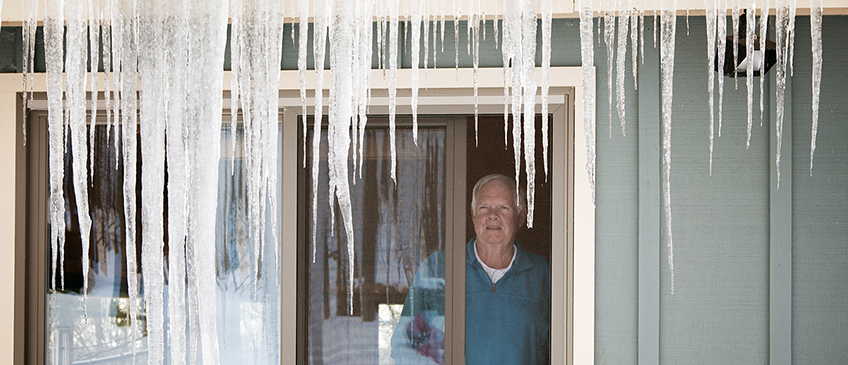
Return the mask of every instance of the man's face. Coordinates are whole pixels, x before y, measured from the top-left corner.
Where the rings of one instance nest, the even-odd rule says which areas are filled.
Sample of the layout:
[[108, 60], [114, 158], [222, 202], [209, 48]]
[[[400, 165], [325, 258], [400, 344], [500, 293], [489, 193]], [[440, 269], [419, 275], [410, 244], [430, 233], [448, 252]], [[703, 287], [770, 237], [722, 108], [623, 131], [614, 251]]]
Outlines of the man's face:
[[519, 229], [524, 223], [525, 218], [523, 210], [519, 211], [516, 206], [516, 191], [500, 180], [491, 180], [478, 190], [477, 205], [472, 213], [472, 218], [476, 234], [477, 240], [487, 244], [504, 245], [512, 243]]

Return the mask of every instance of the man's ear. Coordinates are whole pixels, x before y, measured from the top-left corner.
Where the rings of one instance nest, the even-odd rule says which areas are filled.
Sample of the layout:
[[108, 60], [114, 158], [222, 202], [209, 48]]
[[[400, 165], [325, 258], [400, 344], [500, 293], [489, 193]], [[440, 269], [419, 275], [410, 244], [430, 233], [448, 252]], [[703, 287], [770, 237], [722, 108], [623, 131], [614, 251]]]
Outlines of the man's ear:
[[522, 208], [519, 214], [519, 228], [521, 228], [525, 226], [526, 224], [527, 210], [526, 208]]

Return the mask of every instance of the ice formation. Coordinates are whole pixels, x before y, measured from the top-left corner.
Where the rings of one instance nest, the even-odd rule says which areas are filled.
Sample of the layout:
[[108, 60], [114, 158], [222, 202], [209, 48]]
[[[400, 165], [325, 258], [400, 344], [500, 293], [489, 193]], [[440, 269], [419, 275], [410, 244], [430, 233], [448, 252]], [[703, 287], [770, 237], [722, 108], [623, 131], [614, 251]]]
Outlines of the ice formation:
[[662, 197], [664, 210], [668, 256], [668, 262], [670, 274], [670, 288], [672, 295], [674, 291], [674, 272], [672, 226], [671, 197], [670, 186], [671, 151], [672, 98], [673, 94], [674, 58], [676, 30], [676, 0], [662, 0], [661, 41], [660, 57], [661, 65], [661, 88], [662, 96], [661, 100], [662, 112], [662, 176], [663, 180], [662, 187]]
[[[151, 364], [164, 359], [164, 340], [169, 339], [173, 362], [194, 361], [202, 347], [203, 363], [217, 363], [215, 320], [215, 263], [214, 233], [218, 162], [220, 149], [222, 70], [228, 11], [231, 18], [231, 60], [230, 151], [237, 149], [234, 137], [241, 123], [244, 133], [243, 153], [247, 176], [248, 214], [257, 278], [267, 234], [278, 253], [276, 144], [279, 131], [278, 90], [283, 38], [283, 3], [270, 0], [217, 0], [216, 5], [200, 0], [107, 0], [91, 3], [80, 0], [47, 0], [44, 13], [48, 108], [52, 288], [63, 287], [65, 213], [64, 154], [72, 153], [74, 190], [83, 239], [83, 266], [87, 267], [88, 232], [90, 225], [87, 196], [93, 129], [98, 111], [98, 67], [102, 62], [105, 73], [105, 115], [123, 155], [128, 284], [132, 335], [137, 337], [138, 283], [135, 234], [141, 229], [142, 264]], [[329, 202], [333, 211], [338, 207], [347, 240], [348, 293], [353, 294], [355, 257], [349, 184], [361, 178], [364, 153], [363, 139], [371, 90], [372, 55], [376, 47], [378, 66], [389, 76], [390, 124], [393, 130], [397, 103], [399, 42], [411, 43], [413, 137], [417, 143], [418, 64], [436, 67], [438, 54], [444, 52], [447, 19], [452, 20], [455, 68], [459, 68], [460, 20], [466, 20], [466, 52], [472, 56], [476, 113], [481, 25], [485, 41], [486, 15], [479, 0], [459, 1], [447, 6], [443, 0], [297, 0], [298, 31], [297, 46], [304, 145], [306, 149], [308, 25], [310, 4], [313, 10], [314, 124], [311, 154], [319, 156], [324, 109], [328, 109]], [[511, 134], [517, 183], [523, 163], [527, 177], [528, 226], [532, 226], [535, 182], [535, 113], [537, 92], [541, 92], [543, 155], [547, 177], [548, 102], [553, 0], [504, 0], [492, 20], [494, 43], [502, 52], [504, 83], [504, 144]], [[618, 117], [624, 134], [627, 42], [629, 37], [633, 85], [637, 88], [638, 56], [644, 61], [644, 9], [652, 9], [660, 35], [662, 107], [662, 192], [672, 293], [674, 286], [670, 183], [673, 67], [677, 8], [675, 0], [649, 1], [604, 1], [604, 9], [598, 9], [598, 34], [605, 44], [611, 133], [614, 66]], [[723, 70], [729, 4], [732, 9], [734, 53], [739, 37], [740, 1], [706, 0], [711, 173], [715, 119], [721, 136], [724, 77], [719, 73], [716, 98], [714, 65]], [[583, 76], [582, 101], [587, 173], [594, 201], [595, 153], [595, 115], [594, 2], [579, 0], [580, 51]], [[777, 81], [776, 132], [778, 143], [776, 161], [779, 183], [785, 84], [792, 71], [795, 0], [776, 0]], [[813, 72], [813, 115], [810, 160], [811, 174], [816, 139], [821, 73], [821, 0], [811, 1]], [[32, 79], [36, 2], [24, 1], [24, 93]], [[164, 325], [164, 227], [161, 216], [168, 212], [169, 277], [170, 287], [169, 318], [186, 326]], [[746, 1], [745, 55], [752, 55], [757, 27], [755, 0]], [[759, 49], [764, 48], [770, 1], [765, 0], [759, 14]], [[748, 97], [748, 145], [752, 126], [753, 67], [745, 74]], [[142, 204], [135, 201], [137, 152], [142, 149]], [[317, 214], [319, 157], [313, 160], [313, 222]], [[541, 28], [541, 88], [536, 85], [537, 27]], [[329, 105], [323, 105], [325, 55], [329, 54]], [[395, 139], [391, 132], [392, 170], [395, 165]], [[135, 219], [139, 205], [143, 213], [140, 227]], [[166, 207], [164, 190], [166, 173], [168, 194]], [[403, 35], [399, 26], [402, 21], [408, 24]], [[352, 312], [353, 296], [346, 298]], [[87, 105], [86, 90], [93, 91]], [[353, 175], [347, 170], [353, 159]], [[140, 129], [141, 145], [135, 142]]]

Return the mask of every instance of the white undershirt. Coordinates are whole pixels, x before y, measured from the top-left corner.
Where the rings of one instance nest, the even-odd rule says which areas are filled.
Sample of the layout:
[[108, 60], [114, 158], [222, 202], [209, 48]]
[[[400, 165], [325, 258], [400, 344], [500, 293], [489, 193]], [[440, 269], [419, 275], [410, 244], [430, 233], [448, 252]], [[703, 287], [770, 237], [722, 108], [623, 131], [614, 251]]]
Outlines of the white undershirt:
[[498, 282], [505, 274], [511, 267], [515, 259], [517, 250], [513, 244], [513, 256], [511, 260], [509, 265], [505, 268], [501, 269], [494, 269], [486, 265], [480, 257], [475, 243], [474, 247], [475, 253], [476, 258], [492, 281], [493, 284]]

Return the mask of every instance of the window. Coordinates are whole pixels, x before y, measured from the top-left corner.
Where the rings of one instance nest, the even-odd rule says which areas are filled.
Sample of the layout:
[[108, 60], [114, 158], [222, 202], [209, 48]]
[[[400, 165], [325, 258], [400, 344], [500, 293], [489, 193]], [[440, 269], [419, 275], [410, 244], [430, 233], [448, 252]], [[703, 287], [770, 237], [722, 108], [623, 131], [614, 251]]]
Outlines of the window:
[[[505, 173], [511, 177], [514, 170], [512, 146], [504, 147], [503, 117], [499, 115], [481, 115], [479, 135], [483, 143], [475, 146], [474, 116], [420, 116], [417, 146], [413, 142], [410, 116], [399, 117], [397, 133], [397, 186], [390, 178], [391, 157], [386, 117], [369, 117], [363, 146], [365, 151], [360, 174], [353, 160], [349, 163], [355, 240], [353, 279], [349, 277], [350, 259], [341, 215], [334, 201], [335, 216], [331, 214], [329, 203], [326, 129], [322, 130], [317, 206], [318, 222], [312, 222], [312, 140], [314, 129], [308, 127], [306, 169], [300, 169], [300, 283], [301, 289], [299, 338], [302, 364], [345, 364], [352, 363], [397, 364], [439, 363], [460, 338], [450, 343], [445, 342], [445, 323], [456, 325], [459, 312], [448, 318], [445, 309], [445, 291], [451, 291], [446, 282], [444, 262], [433, 258], [449, 250], [465, 252], [465, 243], [475, 236], [468, 211], [471, 189], [478, 179], [490, 173]], [[523, 249], [551, 258], [550, 184], [546, 182], [542, 154], [538, 152], [536, 224], [532, 230], [521, 229], [518, 239]], [[537, 144], [542, 147], [540, 115], [537, 119]], [[452, 255], [464, 267], [465, 255]], [[446, 217], [448, 209], [454, 218], [447, 225]], [[447, 207], [446, 201], [462, 202]], [[316, 230], [315, 241], [312, 236], [313, 226]], [[527, 181], [522, 168], [522, 181]]]
[[[70, 364], [75, 363], [130, 364], [147, 362], [146, 310], [141, 292], [136, 301], [138, 316], [131, 320], [128, 275], [139, 277], [139, 292], [143, 291], [141, 272], [141, 170], [138, 166], [136, 193], [139, 208], [136, 214], [136, 255], [139, 269], [134, 273], [127, 273], [124, 209], [124, 165], [118, 152], [121, 146], [113, 142], [116, 135], [121, 140], [121, 130], [114, 131], [101, 117], [94, 130], [93, 172], [88, 190], [92, 221], [87, 300], [83, 295], [83, 281], [80, 234], [72, 175], [71, 153], [73, 145], [66, 151], [65, 172], [66, 235], [64, 264], [57, 268], [55, 287], [51, 285], [52, 271], [47, 219], [30, 226], [30, 232], [39, 238], [29, 248], [40, 253], [30, 256], [30, 272], [38, 272], [38, 285], [28, 286], [30, 303], [36, 303], [28, 317], [31, 323], [41, 323], [29, 338], [39, 337], [37, 348], [28, 353], [30, 363]], [[228, 122], [222, 129], [221, 155], [217, 220], [217, 278], [219, 352], [222, 363], [263, 364], [279, 362], [279, 317], [280, 293], [273, 245], [266, 245], [261, 264], [258, 285], [254, 287], [254, 265], [253, 248], [245, 228], [244, 160], [238, 155], [231, 157], [229, 139], [232, 132]], [[32, 159], [29, 167], [34, 189], [30, 190], [31, 197], [44, 196], [31, 201], [31, 209], [44, 214], [48, 192], [39, 191], [49, 173], [41, 157], [46, 156], [46, 117], [34, 111], [30, 120], [31, 138], [28, 145]], [[163, 216], [165, 227], [165, 273], [164, 301], [169, 303], [168, 262], [175, 252], [168, 247], [168, 213]], [[166, 309], [166, 339], [174, 322]], [[189, 301], [186, 328], [192, 327], [192, 311]], [[171, 357], [167, 339], [164, 354], [167, 362]], [[243, 132], [240, 127], [235, 133], [240, 147]], [[129, 323], [136, 320], [135, 333]], [[191, 351], [186, 352], [187, 359], [192, 357]], [[164, 187], [167, 201], [168, 188]]]
[[[552, 229], [552, 323], [566, 323], [552, 327], [552, 364], [569, 364], [572, 360], [589, 361], [593, 358], [594, 210], [585, 170], [581, 108], [573, 109], [574, 100], [581, 100], [581, 71], [579, 67], [551, 68], [551, 112], [553, 116], [551, 155]], [[47, 242], [46, 234], [46, 168], [30, 169], [26, 174], [27, 205], [38, 207], [17, 215], [20, 227], [27, 226], [26, 235], [16, 247], [16, 278], [26, 278], [26, 282], [15, 286], [26, 293], [26, 299], [15, 306], [17, 339], [26, 338], [25, 345], [16, 345], [16, 362], [45, 364], [48, 338], [46, 308], [49, 304], [43, 294], [48, 280], [49, 270], [44, 269], [49, 253], [46, 246], [35, 243]], [[281, 191], [281, 228], [298, 227], [298, 188], [296, 171], [303, 168], [298, 141], [300, 103], [297, 72], [283, 71], [280, 84], [294, 87], [280, 91], [280, 103], [283, 120], [280, 187]], [[281, 364], [296, 363], [298, 354], [298, 310], [296, 298], [305, 295], [298, 292], [297, 255], [298, 233], [296, 229], [281, 229], [281, 242], [279, 336]], [[418, 115], [468, 115], [474, 113], [472, 89], [457, 87], [457, 79], [471, 80], [471, 70], [460, 68], [458, 76], [453, 69], [429, 70], [427, 78], [422, 78]], [[480, 114], [498, 114], [503, 112], [502, 69], [480, 69]], [[46, 146], [37, 147], [39, 139], [46, 141], [46, 128], [38, 130], [31, 121], [27, 129], [26, 158], [32, 166], [47, 166]], [[387, 114], [387, 81], [382, 80], [377, 69], [372, 84], [371, 114]], [[453, 211], [467, 212], [465, 197], [446, 201], [446, 225], [454, 222]], [[409, 96], [400, 84], [398, 98], [398, 114], [409, 114]], [[448, 292], [446, 296], [446, 313], [460, 306], [461, 297]], [[0, 75], [1, 85], [20, 85], [19, 75]], [[399, 70], [399, 80], [408, 79], [408, 70]], [[464, 241], [465, 232], [453, 237], [454, 241]], [[35, 92], [44, 92], [44, 84], [36, 84]], [[20, 104], [15, 110], [7, 109], [10, 116], [20, 112]], [[445, 170], [456, 171], [460, 175], [467, 171], [451, 167]], [[452, 187], [456, 194], [466, 194], [459, 187]], [[454, 135], [467, 134], [466, 130], [457, 130]], [[12, 92], [0, 94], [19, 97]], [[306, 112], [313, 114], [311, 106]], [[449, 360], [457, 358], [448, 354]], [[460, 149], [456, 153], [467, 153]], [[455, 335], [449, 331], [447, 337]]]

